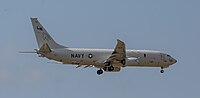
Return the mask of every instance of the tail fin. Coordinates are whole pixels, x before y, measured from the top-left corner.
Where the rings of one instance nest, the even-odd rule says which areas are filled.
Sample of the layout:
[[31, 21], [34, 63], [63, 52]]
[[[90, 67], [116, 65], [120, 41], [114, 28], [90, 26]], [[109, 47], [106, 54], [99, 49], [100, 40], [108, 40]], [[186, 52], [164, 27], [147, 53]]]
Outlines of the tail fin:
[[43, 45], [47, 44], [48, 45], [50, 49], [63, 48], [67, 48], [64, 46], [60, 45], [53, 40], [53, 39], [48, 33], [45, 29], [40, 23], [37, 19], [38, 18], [31, 18], [31, 20], [35, 34], [39, 48], [40, 49]]

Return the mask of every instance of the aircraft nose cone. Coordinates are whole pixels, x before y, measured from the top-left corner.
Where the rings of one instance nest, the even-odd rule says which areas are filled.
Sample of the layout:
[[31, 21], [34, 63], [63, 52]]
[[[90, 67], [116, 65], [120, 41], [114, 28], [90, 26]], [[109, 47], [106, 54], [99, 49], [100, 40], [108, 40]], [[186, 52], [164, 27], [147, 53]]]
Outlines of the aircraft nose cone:
[[173, 63], [174, 65], [177, 61], [177, 60], [173, 58], [174, 63]]
[[178, 60], [175, 60], [175, 64], [177, 61]]

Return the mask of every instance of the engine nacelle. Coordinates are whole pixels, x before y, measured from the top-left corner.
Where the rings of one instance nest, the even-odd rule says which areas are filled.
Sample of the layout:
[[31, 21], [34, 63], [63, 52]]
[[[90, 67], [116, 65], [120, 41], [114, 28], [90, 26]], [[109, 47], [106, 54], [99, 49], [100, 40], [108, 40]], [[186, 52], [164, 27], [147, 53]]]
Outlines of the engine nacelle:
[[111, 71], [109, 70], [109, 66], [107, 66], [102, 69], [106, 72], [119, 72], [121, 69], [121, 67], [112, 67], [115, 68]]
[[130, 65], [139, 64], [139, 59], [138, 58], [130, 57], [131, 58], [127, 58], [126, 61], [126, 65]]

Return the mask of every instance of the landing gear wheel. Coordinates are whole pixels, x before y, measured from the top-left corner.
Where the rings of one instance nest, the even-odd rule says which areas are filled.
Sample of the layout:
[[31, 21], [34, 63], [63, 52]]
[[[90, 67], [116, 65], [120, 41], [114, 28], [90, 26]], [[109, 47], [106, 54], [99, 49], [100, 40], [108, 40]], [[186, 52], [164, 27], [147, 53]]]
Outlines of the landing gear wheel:
[[164, 72], [163, 68], [160, 72], [160, 73], [164, 73]]
[[102, 69], [98, 69], [100, 70], [97, 70], [97, 74], [99, 75], [103, 74], [103, 70]]
[[114, 69], [113, 65], [112, 67], [111, 65], [109, 68], [108, 66], [108, 71], [113, 71]]

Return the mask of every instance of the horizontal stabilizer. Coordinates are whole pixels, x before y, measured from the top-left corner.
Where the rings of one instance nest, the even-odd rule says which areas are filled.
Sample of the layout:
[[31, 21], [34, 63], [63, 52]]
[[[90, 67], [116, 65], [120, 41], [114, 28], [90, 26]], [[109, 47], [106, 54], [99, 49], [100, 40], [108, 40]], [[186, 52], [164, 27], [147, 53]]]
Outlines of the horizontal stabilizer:
[[46, 42], [45, 44], [43, 44], [41, 48], [40, 48], [38, 52], [41, 54], [47, 54], [51, 52], [52, 52], [50, 48]]

